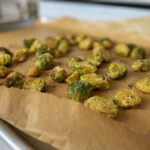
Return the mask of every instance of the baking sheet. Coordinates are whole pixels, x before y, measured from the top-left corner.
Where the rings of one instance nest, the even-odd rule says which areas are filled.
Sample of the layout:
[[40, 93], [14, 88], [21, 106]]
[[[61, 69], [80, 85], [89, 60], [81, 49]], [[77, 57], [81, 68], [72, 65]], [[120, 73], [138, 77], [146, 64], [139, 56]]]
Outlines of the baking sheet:
[[[95, 150], [100, 149], [107, 150], [111, 149], [112, 150], [118, 149], [122, 150], [129, 149], [142, 150], [140, 149], [146, 150], [150, 149], [149, 136], [150, 125], [149, 118], [150, 114], [149, 110], [150, 104], [149, 99], [149, 95], [141, 93], [140, 94], [143, 100], [141, 105], [138, 108], [125, 110], [120, 110], [117, 120], [113, 120], [100, 114], [97, 114], [86, 108], [81, 104], [68, 100], [66, 90], [68, 84], [58, 84], [51, 81], [50, 76], [50, 71], [46, 71], [42, 76], [46, 79], [48, 86], [48, 93], [40, 93], [27, 90], [22, 90], [11, 88], [0, 87], [0, 117], [24, 132], [31, 136], [49, 144], [58, 149], [67, 150], [91, 150], [91, 149]], [[150, 55], [150, 48], [149, 41], [150, 32], [147, 25], [148, 23], [150, 25], [149, 17], [139, 19], [123, 21], [106, 21], [88, 22], [80, 21], [70, 18], [63, 18], [52, 23], [42, 24], [39, 22], [32, 27], [14, 31], [3, 33], [0, 36], [0, 45], [9, 48], [13, 51], [23, 47], [22, 42], [25, 37], [35, 37], [42, 41], [47, 36], [51, 36], [68, 32], [77, 34], [82, 33], [89, 35], [95, 38], [108, 37], [112, 39], [115, 42], [121, 41], [126, 42], [131, 42], [145, 48], [148, 59]], [[133, 84], [142, 77], [146, 76], [150, 76], [150, 72], [142, 73], [134, 73], [129, 69], [134, 60], [128, 58], [124, 58], [113, 55], [113, 61], [126, 64], [128, 71], [127, 77], [116, 81], [111, 81], [110, 84], [111, 88], [109, 90], [96, 92], [95, 94], [111, 98], [113, 97], [118, 89], [125, 88], [131, 88], [127, 85]], [[31, 56], [25, 63], [12, 65], [13, 70], [20, 71], [25, 75], [29, 68], [33, 66], [34, 57]], [[78, 56], [83, 58], [92, 52], [87, 52], [79, 51], [77, 48], [73, 48], [70, 55]], [[64, 67], [69, 75], [70, 69], [64, 64], [68, 56], [55, 60], [55, 63]], [[100, 73], [105, 73], [108, 64], [104, 64], [98, 71]], [[135, 24], [139, 27], [134, 28]]]

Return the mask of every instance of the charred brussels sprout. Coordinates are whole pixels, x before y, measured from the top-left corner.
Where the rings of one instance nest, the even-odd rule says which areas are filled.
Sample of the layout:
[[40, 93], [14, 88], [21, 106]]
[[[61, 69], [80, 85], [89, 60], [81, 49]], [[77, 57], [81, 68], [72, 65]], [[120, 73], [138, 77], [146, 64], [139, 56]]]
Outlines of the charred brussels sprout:
[[118, 113], [118, 109], [117, 105], [112, 101], [114, 100], [107, 99], [103, 97], [98, 96], [94, 96], [88, 99], [84, 102], [84, 105], [92, 110], [98, 112], [96, 113], [101, 113], [109, 117], [114, 118], [116, 117]]
[[72, 56], [70, 57], [69, 57], [67, 61], [67, 65], [70, 67], [74, 66], [76, 63], [82, 61], [81, 59], [77, 57]]
[[133, 49], [131, 53], [131, 58], [143, 59], [145, 56], [145, 51], [141, 48], [136, 47], [134, 48]]
[[133, 107], [141, 103], [141, 99], [139, 95], [136, 91], [127, 89], [122, 89], [124, 90], [119, 90], [116, 95], [114, 99], [114, 102], [120, 107], [124, 108]]
[[2, 85], [4, 85], [8, 87], [13, 87], [22, 88], [24, 81], [25, 80], [23, 75], [21, 73], [15, 72], [11, 72], [2, 83]]
[[53, 50], [49, 47], [47, 46], [49, 45], [43, 44], [42, 44], [36, 52], [36, 56], [39, 56], [43, 54], [48, 53], [52, 55], [53, 55]]
[[107, 69], [108, 76], [113, 79], [117, 79], [122, 77], [127, 73], [127, 69], [125, 65], [120, 64], [116, 63], [114, 63], [110, 64], [110, 65]]
[[13, 55], [7, 48], [1, 47], [0, 48], [0, 53], [5, 53], [11, 55], [9, 56], [13, 56]]
[[142, 60], [138, 60], [133, 63], [132, 68], [133, 71], [137, 71], [141, 72], [148, 71], [150, 68], [150, 62], [149, 61], [145, 59], [140, 59]]
[[80, 79], [80, 80], [88, 82], [92, 87], [94, 89], [108, 89], [110, 87], [108, 82], [106, 78], [102, 75], [96, 74], [97, 73], [92, 73], [90, 74], [86, 74], [81, 76]]
[[128, 44], [124, 43], [118, 43], [114, 48], [114, 52], [119, 55], [121, 56], [125, 56], [126, 57], [130, 55], [131, 51], [131, 49]]
[[51, 65], [52, 67], [53, 61], [53, 56], [48, 53], [44, 53], [46, 54], [43, 54], [37, 57], [34, 62], [34, 65], [39, 68], [44, 70], [49, 69], [50, 69]]
[[76, 71], [74, 71], [74, 73], [73, 71], [71, 75], [67, 77], [65, 81], [69, 84], [70, 84], [75, 81], [78, 81], [80, 78], [80, 76], [78, 72]]
[[106, 38], [104, 38], [100, 40], [100, 43], [107, 49], [112, 48], [113, 44], [113, 43], [110, 39]]
[[95, 48], [93, 50], [93, 55], [101, 57], [104, 62], [108, 62], [111, 61], [112, 57], [110, 52], [109, 51], [104, 49], [105, 48], [99, 47]]
[[26, 38], [28, 39], [24, 39], [23, 43], [24, 41], [24, 46], [27, 48], [31, 48], [32, 45], [36, 39], [34, 38]]
[[62, 67], [58, 66], [56, 66], [52, 71], [51, 76], [52, 80], [56, 82], [60, 82], [59, 83], [64, 81], [66, 77], [66, 72]]
[[11, 54], [10, 56], [9, 54], [2, 52], [0, 52], [0, 66], [9, 66], [11, 64], [12, 60]]
[[22, 62], [23, 62], [27, 59], [28, 55], [28, 50], [26, 49], [20, 49], [16, 51], [15, 50], [14, 57], [14, 61], [19, 63]]
[[40, 48], [41, 44], [38, 40], [35, 40], [31, 46], [29, 50], [30, 53], [34, 53]]
[[95, 56], [97, 55], [91, 55], [93, 56], [88, 56], [86, 60], [87, 62], [93, 65], [98, 67], [99, 66], [100, 66], [103, 60], [101, 56], [99, 55]]
[[62, 51], [62, 54], [66, 54], [69, 50], [70, 49], [70, 45], [68, 41], [66, 40], [61, 40], [58, 45], [58, 49], [61, 53]]
[[42, 73], [43, 72], [40, 68], [36, 67], [31, 68], [28, 72], [28, 76], [31, 77], [39, 77]]
[[10, 69], [4, 66], [0, 66], [0, 78], [4, 78], [12, 71]]
[[91, 73], [97, 72], [95, 71], [97, 70], [96, 66], [92, 65], [85, 61], [80, 62], [76, 63], [73, 67], [73, 71], [77, 71], [80, 75]]
[[86, 38], [82, 40], [79, 44], [79, 48], [82, 50], [88, 50], [92, 48], [93, 40], [90, 38]]
[[87, 37], [84, 35], [78, 35], [75, 37], [75, 41], [78, 43], [79, 43], [84, 39]]
[[69, 84], [67, 90], [69, 98], [76, 101], [81, 102], [82, 102], [87, 99], [87, 98], [91, 96], [92, 92], [92, 90], [91, 86], [88, 82], [82, 81], [74, 81], [76, 82], [71, 82], [73, 83]]
[[25, 80], [25, 81], [23, 85], [23, 89], [28, 89], [41, 92], [45, 92], [46, 88], [46, 84], [44, 80], [41, 78], [33, 78], [35, 79], [31, 79]]
[[146, 93], [149, 93], [150, 95], [150, 78], [148, 77], [146, 77], [142, 79], [138, 81], [137, 80], [136, 87], [139, 91]]

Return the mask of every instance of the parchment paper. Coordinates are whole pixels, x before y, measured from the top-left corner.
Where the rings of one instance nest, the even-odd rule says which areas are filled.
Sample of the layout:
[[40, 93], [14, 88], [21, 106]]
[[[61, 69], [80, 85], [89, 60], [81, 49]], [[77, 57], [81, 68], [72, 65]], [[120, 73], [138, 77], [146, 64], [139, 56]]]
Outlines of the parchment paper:
[[[150, 123], [149, 119], [150, 117], [150, 95], [141, 93], [142, 103], [139, 107], [132, 109], [124, 110], [120, 110], [118, 117], [114, 120], [92, 111], [80, 104], [68, 99], [66, 91], [67, 83], [57, 84], [51, 81], [50, 76], [51, 70], [45, 72], [42, 76], [47, 81], [47, 93], [42, 93], [26, 90], [21, 90], [13, 88], [0, 87], [0, 117], [25, 133], [37, 139], [47, 143], [58, 149], [65, 150], [128, 150], [132, 149], [137, 150], [150, 150], [150, 135], [149, 137]], [[122, 41], [136, 44], [146, 49], [147, 56], [148, 60], [150, 56], [150, 29], [148, 28], [150, 24], [150, 17], [130, 20], [112, 21], [104, 21], [88, 22], [80, 21], [70, 18], [63, 18], [52, 23], [42, 24], [38, 22], [32, 27], [4, 33], [0, 33], [0, 46], [5, 46], [13, 51], [23, 47], [22, 42], [25, 37], [35, 37], [42, 41], [47, 36], [52, 36], [58, 34], [68, 33], [67, 32], [76, 34], [83, 33], [91, 36], [95, 38], [107, 37], [111, 38], [114, 42]], [[128, 69], [128, 73], [126, 77], [122, 79], [109, 82], [111, 87], [109, 90], [96, 92], [93, 94], [104, 96], [108, 98], [113, 98], [117, 90], [124, 88], [131, 88], [135, 89], [135, 87], [129, 87], [129, 85], [133, 84], [142, 77], [146, 76], [150, 76], [150, 72], [142, 73], [133, 73], [130, 68], [131, 65], [134, 60], [130, 58], [125, 58], [116, 56], [113, 54], [113, 61], [122, 63], [126, 65]], [[30, 56], [26, 62], [19, 64], [14, 64], [12, 67], [13, 70], [22, 72], [25, 76], [29, 68], [33, 66], [34, 57]], [[80, 51], [76, 48], [72, 48], [70, 55], [74, 55], [83, 58], [92, 52], [84, 52]], [[68, 55], [66, 57], [55, 60], [55, 64], [63, 66], [69, 75], [70, 71], [65, 64]], [[110, 64], [105, 64], [97, 71], [100, 73], [106, 73], [106, 67]]]

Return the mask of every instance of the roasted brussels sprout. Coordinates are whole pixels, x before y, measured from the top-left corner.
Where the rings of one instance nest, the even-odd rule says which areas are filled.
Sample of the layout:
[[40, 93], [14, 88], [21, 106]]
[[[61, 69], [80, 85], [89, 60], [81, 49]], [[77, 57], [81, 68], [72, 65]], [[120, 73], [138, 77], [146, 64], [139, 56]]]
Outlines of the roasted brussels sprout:
[[104, 62], [108, 62], [111, 61], [112, 57], [110, 52], [109, 51], [104, 49], [105, 48], [99, 47], [95, 48], [93, 50], [93, 55], [101, 57]]
[[150, 70], [150, 61], [149, 61], [145, 59], [143, 59], [135, 61], [132, 65], [132, 70], [134, 71], [138, 71], [142, 72]]
[[103, 60], [103, 58], [99, 55], [90, 55], [92, 56], [88, 56], [86, 59], [87, 62], [93, 65], [98, 67], [99, 66], [100, 66]]
[[39, 77], [42, 73], [43, 72], [40, 68], [36, 67], [31, 68], [28, 72], [28, 76], [31, 77]]
[[69, 84], [67, 90], [69, 98], [76, 101], [81, 102], [82, 102], [91, 96], [92, 92], [92, 90], [91, 86], [88, 82], [84, 81], [74, 81], [76, 82], [71, 82], [73, 83]]
[[93, 40], [90, 38], [86, 38], [82, 40], [79, 44], [79, 48], [82, 50], [88, 50], [92, 48]]
[[55, 50], [53, 50], [49, 47], [47, 46], [49, 45], [43, 44], [42, 44], [36, 52], [36, 56], [39, 56], [43, 54], [48, 53], [52, 55], [53, 55], [53, 51]]
[[57, 35], [54, 37], [55, 39], [59, 44], [60, 41], [65, 39], [66, 38], [62, 35]]
[[8, 87], [13, 87], [22, 88], [24, 81], [25, 80], [23, 75], [21, 73], [15, 72], [11, 72], [2, 83], [2, 85], [4, 85]]
[[131, 54], [131, 58], [143, 59], [145, 56], [145, 52], [142, 48], [136, 47], [132, 49]]
[[9, 56], [13, 56], [13, 55], [7, 48], [1, 47], [0, 48], [0, 53], [5, 53], [11, 55]]
[[11, 71], [12, 70], [4, 66], [0, 66], [0, 78], [5, 78]]
[[108, 82], [106, 78], [102, 75], [94, 73], [90, 73], [92, 74], [86, 74], [81, 76], [80, 79], [80, 80], [88, 82], [92, 87], [94, 89], [108, 89], [110, 87]]
[[24, 39], [23, 43], [24, 41], [24, 46], [27, 48], [31, 48], [32, 45], [36, 39], [34, 38], [26, 38], [28, 39]]
[[35, 40], [31, 46], [29, 50], [29, 53], [34, 53], [40, 48], [41, 44], [38, 40]]
[[45, 92], [46, 88], [46, 84], [44, 80], [41, 78], [33, 78], [35, 79], [31, 79], [25, 80], [25, 81], [23, 85], [23, 89], [28, 89], [37, 91], [41, 92]]
[[80, 78], [80, 76], [78, 72], [76, 71], [74, 71], [74, 73], [73, 71], [71, 75], [67, 77], [65, 81], [69, 84], [70, 84], [75, 81], [78, 81]]
[[114, 118], [116, 117], [118, 113], [118, 109], [117, 105], [113, 102], [113, 100], [98, 96], [94, 96], [90, 98], [85, 101], [84, 104], [85, 106], [90, 108], [92, 110], [98, 112], [96, 113], [101, 113], [109, 117]]
[[10, 56], [9, 54], [2, 52], [0, 52], [0, 66], [9, 66], [11, 64], [12, 60], [11, 54]]
[[56, 82], [60, 82], [59, 83], [64, 81], [66, 77], [66, 73], [65, 69], [59, 66], [57, 66], [53, 68], [51, 75], [52, 80]]
[[139, 91], [146, 93], [149, 93], [150, 95], [150, 77], [146, 77], [142, 79], [138, 81], [137, 80], [136, 87]]
[[19, 63], [22, 62], [23, 62], [27, 59], [28, 55], [28, 50], [26, 49], [18, 49], [20, 50], [16, 50], [14, 54], [14, 61]]
[[121, 56], [125, 56], [126, 57], [130, 55], [131, 51], [131, 49], [128, 44], [124, 43], [118, 43], [114, 48], [114, 52], [119, 55]]
[[76, 45], [77, 43], [74, 36], [70, 34], [68, 34], [65, 36], [68, 41], [70, 45]]
[[115, 96], [114, 100], [115, 104], [116, 104], [120, 107], [124, 108], [133, 107], [141, 103], [141, 99], [139, 95], [136, 91], [127, 89], [122, 89], [124, 90], [119, 90]]
[[107, 69], [108, 76], [113, 79], [117, 79], [122, 77], [127, 73], [127, 69], [125, 65], [120, 64], [116, 63], [114, 63], [110, 64], [110, 65]]
[[56, 48], [53, 52], [53, 56], [56, 58], [59, 58], [63, 56], [64, 54], [60, 51], [57, 49]]
[[70, 56], [67, 61], [67, 65], [70, 67], [72, 67], [78, 62], [82, 61], [80, 58], [72, 56]]
[[92, 46], [94, 49], [99, 47], [100, 48], [104, 48], [104, 47], [100, 42], [96, 41], [94, 41], [93, 44], [93, 46]]
[[56, 49], [58, 45], [58, 43], [56, 39], [52, 37], [47, 37], [49, 38], [46, 38], [44, 43], [47, 45], [49, 46], [47, 47], [50, 47], [52, 49]]
[[51, 65], [52, 67], [53, 61], [53, 56], [48, 53], [44, 53], [46, 54], [43, 54], [37, 57], [34, 62], [34, 65], [39, 68], [44, 70], [49, 69], [50, 69]]
[[85, 61], [80, 62], [76, 63], [73, 67], [73, 71], [77, 71], [80, 75], [91, 73], [97, 72], [95, 71], [97, 70], [96, 66], [92, 65]]
[[113, 44], [113, 42], [108, 38], [104, 38], [100, 40], [100, 43], [107, 49], [112, 48]]
[[58, 45], [58, 49], [61, 53], [62, 51], [62, 54], [66, 54], [70, 49], [70, 45], [68, 41], [66, 40], [61, 40]]
[[84, 39], [87, 37], [84, 35], [78, 35], [75, 37], [75, 41], [78, 43], [79, 43]]

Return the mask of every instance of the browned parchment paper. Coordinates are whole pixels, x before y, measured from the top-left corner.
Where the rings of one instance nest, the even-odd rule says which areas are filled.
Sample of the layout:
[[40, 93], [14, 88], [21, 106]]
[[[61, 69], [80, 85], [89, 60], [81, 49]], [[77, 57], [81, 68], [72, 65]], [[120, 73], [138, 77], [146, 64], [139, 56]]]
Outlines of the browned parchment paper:
[[[120, 110], [117, 120], [113, 120], [97, 113], [93, 112], [81, 104], [68, 100], [66, 90], [67, 86], [65, 83], [61, 84], [53, 83], [50, 78], [51, 71], [49, 70], [42, 75], [47, 82], [47, 93], [40, 93], [27, 90], [22, 90], [11, 88], [0, 87], [0, 117], [25, 133], [37, 139], [45, 142], [51, 145], [55, 148], [63, 150], [124, 150], [128, 149], [141, 150], [150, 150], [150, 135], [149, 137], [150, 123], [149, 119], [150, 117], [150, 95], [141, 93], [140, 94], [143, 100], [141, 105], [137, 108], [125, 110]], [[0, 46], [4, 46], [11, 49], [13, 51], [19, 48], [22, 48], [22, 42], [25, 37], [35, 37], [42, 41], [47, 36], [52, 36], [57, 34], [61, 34], [69, 32], [74, 34], [83, 33], [91, 36], [95, 38], [105, 37], [109, 37], [115, 42], [121, 41], [134, 43], [145, 48], [146, 50], [148, 60], [150, 56], [150, 30], [147, 25], [150, 25], [150, 17], [143, 18], [130, 20], [112, 21], [100, 21], [90, 22], [80, 21], [69, 18], [64, 18], [56, 21], [50, 24], [49, 23], [45, 24], [37, 23], [32, 27], [4, 33], [0, 33]], [[122, 88], [131, 88], [127, 85], [133, 84], [142, 77], [146, 76], [150, 76], [150, 72], [144, 73], [133, 73], [130, 68], [131, 65], [134, 60], [127, 58], [117, 57], [113, 54], [113, 61], [119, 62], [125, 64], [128, 69], [128, 73], [125, 78], [115, 81], [110, 82], [111, 87], [109, 90], [96, 92], [95, 94], [111, 98], [115, 95], [116, 91]], [[25, 76], [28, 70], [33, 64], [34, 57], [31, 56], [26, 62], [19, 64], [15, 64], [12, 66], [12, 70], [21, 71]], [[70, 55], [74, 55], [83, 58], [92, 52], [84, 52], [80, 51], [76, 48], [72, 48]], [[55, 63], [65, 67], [69, 75], [70, 71], [65, 64], [65, 62], [68, 56], [55, 60]], [[108, 64], [104, 64], [98, 71], [100, 73], [105, 73]]]

